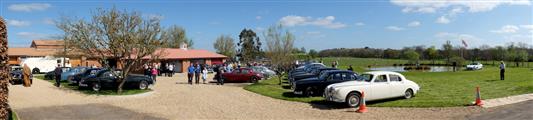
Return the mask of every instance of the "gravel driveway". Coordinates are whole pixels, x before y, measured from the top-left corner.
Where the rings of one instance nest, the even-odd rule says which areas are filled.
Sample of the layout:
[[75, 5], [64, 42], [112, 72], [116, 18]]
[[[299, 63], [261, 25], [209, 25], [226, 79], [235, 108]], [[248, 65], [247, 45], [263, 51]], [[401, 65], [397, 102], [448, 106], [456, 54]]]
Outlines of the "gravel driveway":
[[[428, 108], [369, 108], [369, 112], [363, 114], [353, 113], [354, 109], [338, 107], [340, 105], [318, 104], [312, 104], [280, 100], [267, 97], [247, 91], [242, 88], [242, 83], [227, 84], [223, 86], [217, 86], [212, 83], [196, 85], [190, 85], [186, 84], [186, 77], [182, 74], [178, 74], [174, 78], [164, 77], [158, 77], [157, 84], [153, 87], [154, 91], [149, 93], [139, 95], [127, 96], [108, 96], [86, 95], [76, 92], [68, 90], [55, 88], [51, 83], [40, 80], [34, 80], [34, 85], [29, 88], [25, 88], [19, 85], [9, 87], [10, 90], [9, 103], [22, 118], [36, 118], [33, 113], [42, 110], [61, 110], [57, 108], [68, 108], [75, 112], [79, 112], [86, 111], [79, 106], [99, 105], [104, 107], [94, 107], [90, 109], [114, 111], [118, 112], [102, 112], [102, 117], [90, 117], [82, 119], [96, 119], [109, 117], [110, 118], [120, 118], [122, 113], [124, 119], [157, 119], [161, 118], [170, 119], [464, 119], [468, 115], [483, 112], [487, 110], [477, 107]], [[61, 112], [56, 114], [50, 114], [50, 117], [42, 116], [38, 116], [44, 119], [79, 119], [88, 115], [72, 114]], [[124, 113], [133, 113], [137, 114], [133, 118]], [[53, 115], [64, 116], [59, 118], [55, 117], [51, 117]], [[50, 108], [48, 109], [38, 109], [40, 108]]]

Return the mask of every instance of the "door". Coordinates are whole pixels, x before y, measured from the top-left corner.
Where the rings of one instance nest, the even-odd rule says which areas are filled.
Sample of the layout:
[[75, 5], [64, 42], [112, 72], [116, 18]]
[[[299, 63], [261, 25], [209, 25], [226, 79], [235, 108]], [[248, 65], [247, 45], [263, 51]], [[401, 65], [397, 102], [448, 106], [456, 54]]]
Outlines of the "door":
[[391, 91], [391, 96], [388, 97], [394, 97], [403, 96], [406, 89], [407, 89], [405, 85], [404, 83], [403, 85], [403, 81], [402, 78], [398, 75], [393, 74], [389, 74], [390, 83]]
[[239, 78], [239, 81], [245, 82], [250, 80], [251, 78], [251, 73], [249, 72], [252, 72], [248, 69], [241, 69], [241, 71], [238, 78]]
[[386, 74], [381, 74], [383, 75], [377, 75], [374, 79], [374, 81], [370, 84], [372, 84], [370, 90], [367, 94], [368, 94], [368, 99], [370, 100], [387, 98], [388, 97], [390, 93], [390, 89], [389, 85], [390, 85]]

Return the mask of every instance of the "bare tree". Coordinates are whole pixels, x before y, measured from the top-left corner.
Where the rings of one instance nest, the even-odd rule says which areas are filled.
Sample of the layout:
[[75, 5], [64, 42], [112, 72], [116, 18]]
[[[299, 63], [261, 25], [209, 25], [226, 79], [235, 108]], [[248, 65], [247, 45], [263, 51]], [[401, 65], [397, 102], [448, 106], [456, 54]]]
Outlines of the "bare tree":
[[292, 55], [293, 46], [294, 42], [294, 36], [291, 32], [284, 30], [282, 26], [280, 25], [275, 25], [277, 26], [272, 26], [267, 29], [264, 34], [267, 46], [266, 47], [265, 56], [271, 60], [272, 67], [275, 69], [279, 80], [279, 84], [281, 85], [281, 78], [283, 74], [291, 68], [292, 64], [292, 62], [294, 59]]
[[7, 41], [8, 43], [7, 36], [7, 30], [6, 23], [2, 17], [0, 17], [0, 61], [1, 59], [0, 66], [0, 115], [0, 119], [7, 119], [10, 117], [9, 110], [8, 97], [9, 89], [8, 91], [9, 76], [9, 72], [10, 70], [8, 66], [8, 46]]
[[162, 30], [161, 39], [162, 39], [167, 42], [163, 45], [166, 47], [173, 48], [179, 48], [184, 42], [189, 47], [193, 46], [193, 42], [191, 39], [187, 38], [185, 29], [176, 25], [173, 25], [167, 29], [163, 31]]
[[222, 54], [231, 58], [235, 58], [234, 57], [236, 53], [236, 46], [234, 42], [234, 39], [232, 38], [228, 35], [222, 35], [218, 37], [213, 45], [214, 48], [216, 49], [217, 53]]
[[99, 9], [93, 15], [91, 21], [86, 21], [83, 19], [75, 20], [75, 21], [65, 18], [57, 24], [58, 28], [64, 31], [63, 39], [70, 45], [71, 51], [76, 51], [92, 57], [99, 58], [101, 64], [108, 69], [112, 69], [110, 65], [107, 61], [109, 59], [120, 61], [122, 68], [122, 72], [114, 74], [118, 74], [118, 93], [122, 93], [122, 88], [131, 70], [137, 66], [141, 65], [144, 57], [153, 56], [158, 54], [154, 54], [155, 51], [160, 48], [163, 42], [160, 37], [160, 24], [159, 19], [151, 19], [147, 20], [142, 18], [140, 13], [136, 12], [119, 11], [115, 7], [109, 10]]

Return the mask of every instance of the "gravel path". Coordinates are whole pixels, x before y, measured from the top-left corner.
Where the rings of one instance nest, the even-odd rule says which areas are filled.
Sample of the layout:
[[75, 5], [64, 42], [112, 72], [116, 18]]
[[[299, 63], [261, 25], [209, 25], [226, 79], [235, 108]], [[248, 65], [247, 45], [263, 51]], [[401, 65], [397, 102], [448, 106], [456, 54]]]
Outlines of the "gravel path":
[[[174, 78], [164, 77], [158, 77], [158, 82], [153, 88], [155, 92], [140, 95], [126, 96], [108, 96], [86, 95], [68, 90], [55, 88], [48, 82], [40, 80], [34, 80], [34, 85], [29, 88], [25, 88], [19, 85], [15, 86], [10, 86], [10, 104], [19, 114], [19, 116], [32, 116], [31, 112], [20, 112], [26, 110], [35, 112], [41, 108], [59, 108], [67, 106], [80, 106], [92, 104], [97, 104], [105, 106], [113, 106], [118, 110], [122, 109], [145, 115], [133, 119], [144, 119], [155, 118], [178, 119], [465, 119], [468, 114], [480, 113], [487, 110], [477, 107], [430, 108], [369, 108], [369, 112], [363, 114], [353, 113], [354, 109], [337, 107], [340, 105], [316, 104], [312, 104], [280, 100], [267, 97], [250, 92], [242, 89], [243, 84], [229, 84], [222, 86], [211, 84], [190, 85], [186, 84], [186, 79], [183, 74], [178, 74]], [[58, 118], [61, 119], [80, 119], [80, 115], [72, 114], [59, 114], [66, 117]], [[98, 109], [114, 109], [102, 107]], [[70, 107], [75, 109], [78, 107]]]

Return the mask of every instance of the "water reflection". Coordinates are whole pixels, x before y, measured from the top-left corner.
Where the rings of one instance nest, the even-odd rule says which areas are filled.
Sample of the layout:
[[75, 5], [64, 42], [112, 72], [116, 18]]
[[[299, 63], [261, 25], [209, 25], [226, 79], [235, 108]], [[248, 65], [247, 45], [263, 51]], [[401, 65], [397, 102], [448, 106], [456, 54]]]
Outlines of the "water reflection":
[[430, 68], [431, 69], [421, 70], [407, 70], [403, 69], [407, 66], [382, 66], [378, 67], [373, 67], [369, 68], [369, 70], [378, 71], [387, 71], [404, 72], [412, 71], [425, 72], [442, 72], [453, 71], [453, 67], [447, 66], [426, 66]]

